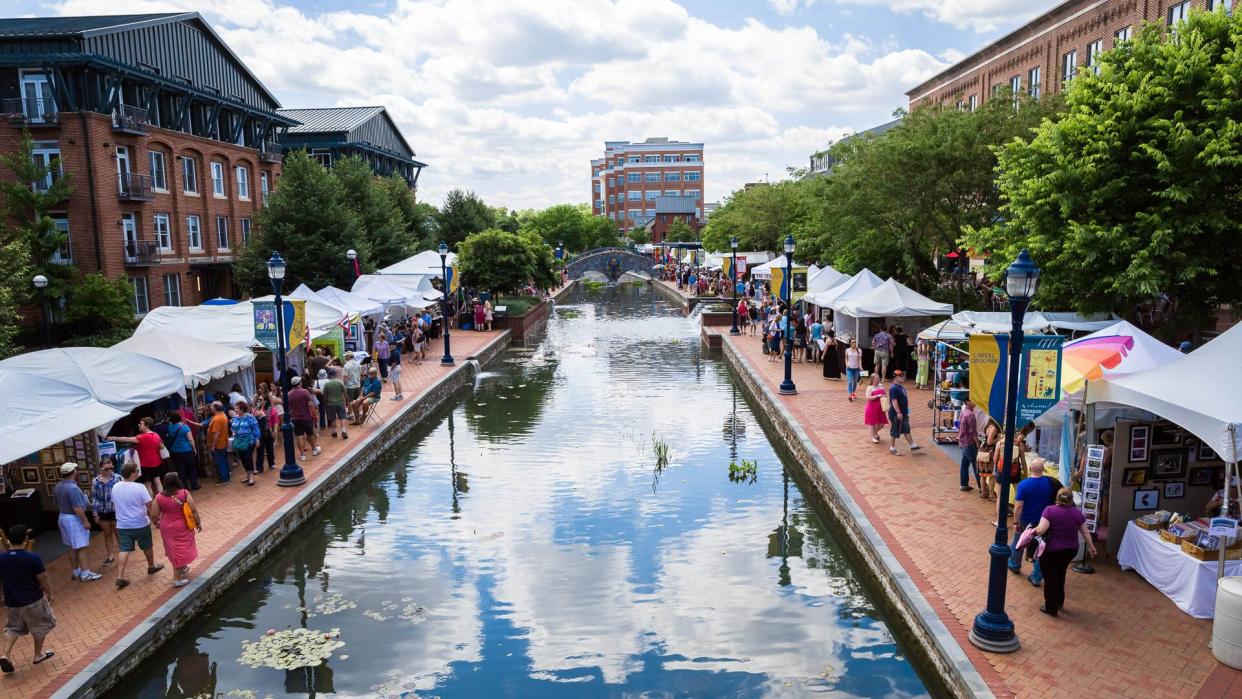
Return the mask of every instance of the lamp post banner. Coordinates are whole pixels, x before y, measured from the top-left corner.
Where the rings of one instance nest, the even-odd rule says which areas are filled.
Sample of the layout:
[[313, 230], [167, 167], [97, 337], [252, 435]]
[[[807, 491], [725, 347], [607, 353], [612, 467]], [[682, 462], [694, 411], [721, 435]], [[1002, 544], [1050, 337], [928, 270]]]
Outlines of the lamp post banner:
[[459, 288], [459, 275], [457, 266], [454, 264], [446, 267], [445, 272], [448, 278], [446, 286], [447, 290], [447, 294], [452, 294], [457, 292]]
[[722, 271], [724, 278], [729, 279], [734, 278], [732, 264], [732, 258], [729, 256], [725, 256], [722, 260]]
[[988, 415], [999, 421], [1003, 420], [1005, 400], [1005, 389], [1008, 366], [1009, 338], [1008, 334], [971, 334], [969, 341], [970, 363], [969, 374], [971, 400], [986, 411]]
[[[277, 332], [276, 310], [274, 301], [253, 301], [254, 330], [256, 341], [275, 353], [279, 351]], [[286, 347], [293, 348], [305, 341], [308, 335], [304, 300], [283, 300]]]
[[1027, 336], [1024, 341], [1022, 370], [1016, 412], [1019, 426], [1033, 421], [1055, 405], [1060, 399], [1063, 336], [1049, 335], [1047, 336]]
[[785, 267], [774, 267], [770, 268], [771, 276], [770, 282], [773, 293], [780, 299], [790, 298], [792, 303], [798, 303], [807, 293], [807, 277], [808, 268], [795, 266], [789, 271], [789, 275], [792, 279], [792, 289], [788, 290], [785, 288], [787, 271]]

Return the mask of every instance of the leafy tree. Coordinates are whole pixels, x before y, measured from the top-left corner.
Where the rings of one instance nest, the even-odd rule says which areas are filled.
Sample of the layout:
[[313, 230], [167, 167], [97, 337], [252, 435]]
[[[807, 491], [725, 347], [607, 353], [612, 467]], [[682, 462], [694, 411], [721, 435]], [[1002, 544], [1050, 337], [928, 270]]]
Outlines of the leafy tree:
[[245, 246], [233, 264], [237, 286], [257, 296], [271, 293], [265, 264], [273, 250], [280, 252], [287, 265], [286, 289], [291, 290], [303, 282], [316, 289], [330, 284], [347, 289], [352, 285], [353, 273], [345, 258], [346, 250], [353, 248], [364, 259], [370, 259], [371, 251], [360, 217], [349, 205], [345, 187], [322, 166], [303, 151], [296, 151], [286, 155], [280, 186], [271, 194], [268, 205], [256, 213], [256, 234], [250, 245]]
[[585, 250], [603, 247], [612, 247], [618, 245], [620, 241], [620, 236], [614, 222], [602, 216], [597, 216], [590, 214], [589, 207], [583, 206], [587, 213], [587, 231], [583, 245]]
[[91, 273], [84, 276], [73, 285], [69, 292], [65, 308], [66, 319], [71, 323], [77, 337], [66, 341], [66, 345], [87, 346], [109, 346], [127, 338], [135, 323], [132, 305], [134, 290], [132, 283], [125, 277], [111, 279], [100, 273]]
[[529, 234], [516, 234], [492, 228], [471, 235], [457, 245], [458, 265], [462, 275], [463, 283], [491, 291], [498, 295], [514, 292], [524, 287], [538, 271], [539, 259], [536, 254], [535, 239]]
[[[403, 204], [413, 205], [412, 193], [401, 178], [378, 178], [364, 161], [355, 155], [337, 161], [329, 174], [340, 182], [344, 192], [344, 202], [355, 214], [369, 243], [367, 257], [359, 256], [360, 267], [365, 272], [392, 264], [408, 257], [412, 248], [407, 222], [402, 209]], [[404, 197], [398, 188], [406, 188]]]
[[642, 245], [652, 242], [652, 237], [651, 232], [644, 227], [633, 227], [626, 234], [627, 239], [635, 245]]
[[536, 287], [542, 289], [550, 289], [556, 287], [559, 282], [558, 263], [555, 258], [554, 249], [538, 236], [531, 233], [520, 233], [530, 252], [532, 259], [532, 266], [530, 270], [530, 279], [534, 282]]
[[494, 227], [495, 221], [494, 212], [474, 193], [457, 188], [450, 191], [446, 196], [437, 218], [437, 231], [442, 239], [453, 248], [472, 234]]
[[522, 217], [522, 231], [532, 233], [540, 237], [549, 245], [553, 247], [563, 243], [566, 250], [577, 252], [598, 247], [615, 246], [618, 242], [618, 235], [615, 226], [605, 218], [594, 216], [587, 205], [558, 204], [539, 211], [525, 213]]
[[1194, 12], [1169, 39], [1159, 26], [1149, 25], [1135, 38], [1102, 55], [1100, 75], [1083, 70], [1066, 93], [1068, 112], [1062, 120], [1042, 122], [1031, 142], [1011, 141], [1000, 151], [998, 185], [1005, 202], [1002, 222], [970, 232], [965, 243], [992, 256], [995, 268], [1008, 263], [1025, 246], [1043, 270], [1038, 301], [1043, 307], [1070, 308], [1081, 312], [1123, 310], [1163, 293], [1200, 329], [1219, 305], [1242, 302], [1242, 102], [1238, 93], [1242, 69], [1242, 16]]
[[790, 181], [762, 185], [735, 192], [713, 214], [702, 234], [703, 246], [710, 250], [728, 250], [731, 237], [738, 237], [741, 250], [770, 251], [780, 249], [784, 238], [788, 233], [802, 230], [814, 212], [806, 183]]
[[519, 231], [521, 224], [516, 211], [509, 210], [502, 206], [498, 207], [492, 207], [496, 228], [508, 232], [515, 233]]
[[[675, 218], [669, 225], [665, 234], [665, 239], [670, 242], [691, 242], [699, 239], [698, 235], [690, 225], [683, 218]], [[727, 243], [723, 249], [729, 249]]]

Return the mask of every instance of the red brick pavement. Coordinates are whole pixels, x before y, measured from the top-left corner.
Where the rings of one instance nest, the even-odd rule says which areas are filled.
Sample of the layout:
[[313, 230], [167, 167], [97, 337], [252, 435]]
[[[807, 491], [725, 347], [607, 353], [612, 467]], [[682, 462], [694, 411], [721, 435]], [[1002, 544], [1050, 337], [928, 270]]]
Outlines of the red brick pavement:
[[[1014, 574], [1008, 578], [1007, 610], [1015, 624], [1023, 648], [1014, 654], [984, 654], [966, 639], [975, 615], [985, 607], [989, 547], [994, 535], [995, 503], [982, 501], [974, 490], [963, 494], [958, 487], [958, 464], [930, 443], [929, 391], [911, 390], [914, 438], [926, 448], [912, 455], [902, 442], [901, 456], [891, 456], [884, 445], [872, 445], [862, 421], [863, 402], [847, 402], [844, 382], [823, 381], [819, 366], [795, 363], [792, 372], [799, 394], [778, 397], [810, 437], [997, 696], [1042, 697], [1047, 696], [1242, 697], [1242, 673], [1217, 663], [1210, 650], [1211, 621], [1191, 618], [1135, 573], [1121, 571], [1115, 562], [1096, 560], [1094, 575], [1069, 574], [1066, 609], [1056, 620], [1038, 612], [1043, 592]], [[756, 337], [722, 334], [751, 369], [775, 390], [783, 379], [783, 362], [768, 363]]]
[[[104, 579], [89, 583], [70, 582], [70, 563], [65, 555], [46, 565], [54, 592], [54, 605], [58, 626], [47, 639], [47, 647], [57, 653], [51, 660], [33, 667], [30, 640], [20, 639], [12, 657], [18, 672], [0, 678], [0, 699], [48, 696], [121, 639], [180, 591], [171, 588], [171, 566], [151, 577], [145, 576], [145, 561], [137, 552], [131, 558], [126, 575], [133, 583], [123, 590], [115, 589], [116, 567], [99, 568], [104, 556], [100, 536], [93, 537], [87, 560], [93, 568], [104, 573]], [[199, 556], [192, 570], [204, 570], [301, 490], [276, 486], [278, 471], [267, 471], [258, 477], [256, 487], [244, 487], [239, 473], [228, 486], [216, 486], [210, 479], [195, 496], [205, 526], [197, 541]], [[451, 370], [439, 366], [438, 344], [433, 342], [426, 361], [418, 366], [406, 360], [403, 366], [403, 402], [391, 401], [391, 386], [385, 383], [379, 408], [382, 421], [421, 398], [431, 386], [448, 375]], [[317, 457], [310, 457], [303, 465], [308, 484], [324, 473], [342, 455], [375, 429], [371, 427], [351, 427], [350, 440], [339, 440], [323, 434], [323, 452]], [[452, 335], [453, 354], [460, 358], [476, 355], [502, 332], [481, 333], [459, 331]], [[166, 562], [157, 532], [155, 546], [156, 563]], [[277, 443], [278, 462], [284, 461]]]

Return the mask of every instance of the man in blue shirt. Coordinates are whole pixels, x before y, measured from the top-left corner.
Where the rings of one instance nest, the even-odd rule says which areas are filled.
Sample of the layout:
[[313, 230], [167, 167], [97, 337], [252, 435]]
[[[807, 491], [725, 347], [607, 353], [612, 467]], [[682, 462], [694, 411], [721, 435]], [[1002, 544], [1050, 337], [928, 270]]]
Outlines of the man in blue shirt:
[[8, 528], [9, 549], [0, 556], [0, 584], [2, 584], [7, 615], [5, 630], [6, 642], [4, 652], [0, 659], [0, 670], [6, 674], [13, 673], [15, 669], [10, 657], [19, 636], [30, 634], [34, 644], [34, 664], [39, 664], [55, 655], [52, 651], [43, 651], [43, 644], [48, 633], [57, 625], [51, 606], [53, 594], [42, 560], [38, 555], [24, 549], [28, 531], [24, 525], [18, 524]]
[[[1021, 574], [1021, 568], [1023, 549], [1016, 548], [1017, 540], [1028, 525], [1037, 526], [1045, 508], [1053, 504], [1057, 492], [1063, 487], [1057, 479], [1044, 475], [1044, 468], [1041, 462], [1035, 461], [1029, 465], [1029, 477], [1017, 483], [1015, 494], [1014, 521], [1014, 534], [1010, 545], [1011, 554], [1008, 566], [1013, 573]], [[1038, 588], [1042, 582], [1042, 573], [1039, 561], [1036, 557], [1033, 561], [1033, 571], [1027, 580]], [[1025, 443], [1019, 440], [1016, 447], [1021, 448]]]
[[823, 336], [823, 325], [820, 319], [816, 317], [813, 324], [810, 327], [810, 341], [808, 345], [808, 360], [817, 363], [820, 359], [821, 352], [819, 343]]
[[893, 382], [889, 390], [889, 406], [888, 417], [890, 424], [890, 454], [899, 455], [896, 446], [898, 437], [904, 436], [912, 452], [921, 449], [920, 445], [913, 442], [911, 434], [908, 395], [904, 387], [904, 373], [900, 371], [894, 371]]
[[382, 386], [377, 369], [373, 367], [369, 369], [368, 377], [362, 383], [360, 396], [353, 404], [353, 411], [356, 417], [354, 424], [362, 424], [365, 420], [367, 414], [380, 399]]

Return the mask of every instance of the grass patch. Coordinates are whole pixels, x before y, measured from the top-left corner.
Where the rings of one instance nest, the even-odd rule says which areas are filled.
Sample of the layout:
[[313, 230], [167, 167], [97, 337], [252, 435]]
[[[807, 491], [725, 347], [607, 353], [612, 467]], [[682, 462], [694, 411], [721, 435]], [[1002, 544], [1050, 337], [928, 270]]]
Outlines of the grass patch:
[[509, 317], [519, 316], [525, 314], [540, 303], [542, 299], [530, 296], [515, 296], [513, 297], [503, 297], [495, 304], [506, 306], [506, 312]]
[[583, 281], [583, 286], [590, 291], [599, 291], [605, 289], [608, 285], [606, 282], [588, 279]]

